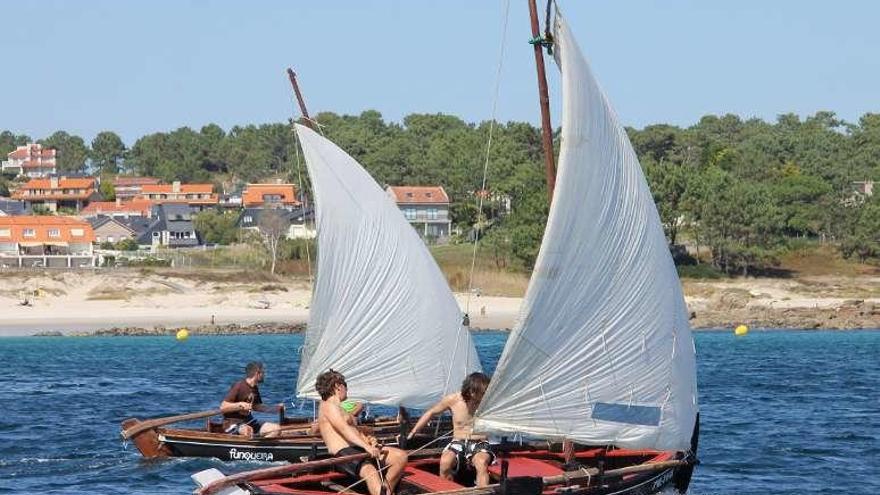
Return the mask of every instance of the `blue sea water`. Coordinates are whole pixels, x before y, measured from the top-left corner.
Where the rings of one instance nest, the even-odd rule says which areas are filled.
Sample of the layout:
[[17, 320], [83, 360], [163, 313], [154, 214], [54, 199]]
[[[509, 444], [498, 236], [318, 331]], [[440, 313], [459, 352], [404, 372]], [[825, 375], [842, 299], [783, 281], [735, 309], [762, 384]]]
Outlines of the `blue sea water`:
[[[258, 466], [246, 463], [225, 464], [209, 459], [143, 460], [135, 449], [120, 442], [119, 421], [130, 416], [146, 418], [215, 408], [230, 384], [240, 376], [245, 362], [256, 358], [267, 363], [267, 379], [261, 388], [265, 401], [291, 403], [301, 335], [194, 337], [183, 343], [170, 338], [0, 338], [0, 405], [0, 493], [95, 494], [182, 494], [191, 492], [190, 473], [213, 466], [229, 472]], [[699, 456], [701, 460], [690, 493], [697, 495], [746, 494], [880, 494], [880, 331], [753, 332], [739, 339], [728, 333], [697, 333], [696, 338], [702, 422]], [[485, 368], [493, 369], [506, 339], [505, 333], [482, 333], [475, 336]]]

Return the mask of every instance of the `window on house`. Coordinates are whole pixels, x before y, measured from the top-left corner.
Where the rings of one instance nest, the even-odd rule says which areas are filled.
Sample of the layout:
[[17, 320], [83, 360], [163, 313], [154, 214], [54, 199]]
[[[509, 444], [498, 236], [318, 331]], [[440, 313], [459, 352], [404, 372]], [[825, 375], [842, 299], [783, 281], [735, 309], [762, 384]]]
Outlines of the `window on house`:
[[252, 216], [248, 215], [243, 217], [243, 222], [246, 223], [252, 223], [253, 221], [253, 220]]
[[427, 218], [431, 220], [436, 220], [438, 217], [438, 209], [436, 208], [428, 208], [427, 213]]
[[11, 229], [7, 228], [3, 228], [1, 229], [0, 230], [0, 237], [10, 237], [11, 235]]
[[153, 237], [159, 237], [160, 233], [158, 231], [154, 231], [152, 234]]
[[72, 228], [71, 231], [71, 235], [75, 237], [80, 237], [84, 236], [84, 229], [80, 228]]
[[35, 237], [35, 229], [31, 228], [26, 228], [24, 229], [23, 230], [23, 236], [28, 237]]
[[49, 237], [60, 237], [60, 230], [56, 228], [52, 228], [54, 229], [49, 229], [48, 232]]
[[406, 197], [410, 199], [414, 196], [412, 192], [407, 192], [406, 195]]
[[407, 208], [404, 210], [405, 218], [408, 220], [412, 220], [416, 219], [416, 209], [414, 208]]

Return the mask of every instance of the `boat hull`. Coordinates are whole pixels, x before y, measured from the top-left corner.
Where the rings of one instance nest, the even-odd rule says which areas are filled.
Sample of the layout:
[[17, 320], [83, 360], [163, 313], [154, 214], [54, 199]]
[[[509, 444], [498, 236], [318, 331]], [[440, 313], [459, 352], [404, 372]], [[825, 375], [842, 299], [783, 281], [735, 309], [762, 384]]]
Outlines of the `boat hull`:
[[[255, 439], [223, 433], [221, 424], [207, 422], [204, 429], [167, 428], [163, 427], [148, 429], [132, 437], [131, 441], [145, 458], [182, 457], [201, 457], [216, 458], [223, 461], [257, 461], [276, 462], [280, 461], [299, 462], [325, 455], [327, 451], [321, 437], [309, 432], [310, 422], [300, 420], [290, 422], [284, 427], [293, 427], [285, 435], [277, 438]], [[397, 419], [380, 418], [358, 426], [385, 445], [397, 445], [398, 439], [408, 431], [409, 423], [401, 424]], [[420, 434], [409, 441], [410, 447], [418, 447], [435, 439], [432, 435]], [[136, 426], [140, 421], [133, 418], [122, 422], [122, 430]], [[426, 427], [424, 431], [435, 430]], [[441, 428], [449, 426], [444, 423]]]
[[[552, 495], [560, 493], [571, 495], [637, 495], [686, 493], [692, 471], [693, 460], [690, 453], [617, 449], [605, 447], [577, 446], [567, 454], [558, 444], [548, 449], [546, 444], [519, 445], [503, 444], [496, 449], [497, 461], [489, 470], [493, 485], [482, 488], [473, 488], [473, 472], [460, 472], [454, 481], [439, 477], [439, 449], [432, 453], [413, 451], [403, 474], [400, 491], [411, 494], [454, 493], [458, 495]], [[253, 494], [331, 495], [340, 486], [350, 485], [354, 482], [321, 461], [321, 469], [298, 472], [294, 475], [279, 475], [265, 476], [257, 474], [249, 481], [237, 486]], [[363, 487], [355, 485], [352, 493], [365, 493]]]

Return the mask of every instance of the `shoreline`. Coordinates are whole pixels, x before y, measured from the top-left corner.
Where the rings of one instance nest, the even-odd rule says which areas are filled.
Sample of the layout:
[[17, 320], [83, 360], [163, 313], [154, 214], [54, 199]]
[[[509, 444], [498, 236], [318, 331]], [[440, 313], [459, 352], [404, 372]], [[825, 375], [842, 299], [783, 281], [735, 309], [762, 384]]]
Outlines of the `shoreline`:
[[[43, 335], [164, 335], [185, 327], [194, 335], [203, 334], [217, 335], [265, 333], [296, 333], [308, 322], [311, 291], [306, 281], [294, 279], [248, 280], [240, 272], [204, 271], [152, 273], [115, 271], [103, 273], [21, 273], [0, 277], [0, 337]], [[795, 280], [773, 279], [683, 280], [683, 287], [690, 314], [690, 325], [696, 331], [725, 331], [742, 324], [754, 329], [807, 329], [850, 330], [880, 328], [880, 276], [859, 277], [807, 277]], [[519, 316], [522, 298], [458, 293], [455, 297], [463, 312], [469, 312], [471, 330], [510, 330]]]
[[[175, 337], [179, 330], [186, 329], [189, 333], [188, 337], [211, 336], [272, 335], [286, 335], [303, 333], [306, 327], [304, 323], [296, 324], [273, 322], [246, 324], [242, 325], [234, 323], [222, 325], [203, 325], [195, 327], [169, 327], [159, 326], [147, 328], [143, 327], [114, 327], [100, 330], [70, 331], [45, 331], [24, 335], [16, 335], [20, 337], [75, 337], [79, 338], [98, 337]], [[749, 327], [749, 333], [800, 331], [824, 331], [841, 332], [880, 331], [880, 327], [846, 328], [809, 328]], [[715, 327], [717, 328], [692, 328], [693, 333], [732, 333], [732, 328]], [[493, 332], [510, 333], [510, 328], [473, 328], [469, 329], [473, 333], [484, 333]]]

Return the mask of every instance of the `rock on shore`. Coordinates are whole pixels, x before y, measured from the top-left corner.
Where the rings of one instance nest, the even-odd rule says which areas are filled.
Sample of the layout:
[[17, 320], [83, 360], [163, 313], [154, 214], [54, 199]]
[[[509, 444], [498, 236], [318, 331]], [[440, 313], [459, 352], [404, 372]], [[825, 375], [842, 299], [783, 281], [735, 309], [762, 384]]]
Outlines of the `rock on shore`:
[[[190, 327], [170, 327], [158, 326], [149, 328], [137, 327], [119, 327], [90, 331], [68, 333], [67, 336], [175, 336], [179, 330], [186, 328], [190, 336], [209, 335], [239, 335], [270, 334], [291, 334], [300, 333], [305, 330], [305, 324], [269, 323], [257, 323], [248, 325], [229, 324], [223, 325], [205, 325]], [[62, 332], [52, 331], [38, 333], [34, 336], [61, 336]]]

